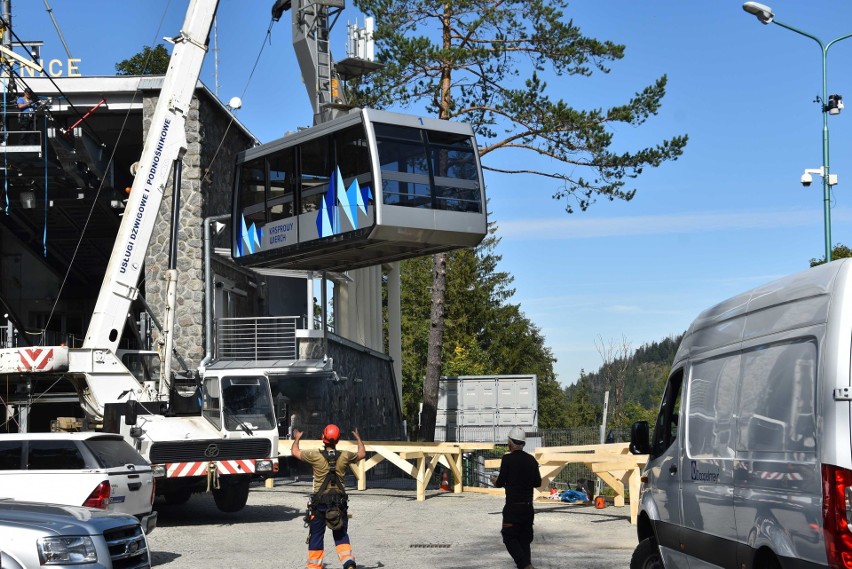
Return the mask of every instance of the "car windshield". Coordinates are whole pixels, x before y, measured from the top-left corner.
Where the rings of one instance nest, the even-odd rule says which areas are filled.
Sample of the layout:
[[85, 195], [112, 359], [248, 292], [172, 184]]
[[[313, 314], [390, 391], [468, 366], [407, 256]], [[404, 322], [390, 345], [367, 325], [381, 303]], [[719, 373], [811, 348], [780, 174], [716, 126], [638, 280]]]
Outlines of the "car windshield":
[[109, 437], [111, 438], [93, 438], [85, 441], [86, 446], [90, 449], [101, 467], [108, 468], [123, 466], [130, 464], [139, 466], [146, 465], [150, 465], [148, 461], [123, 439]]
[[222, 403], [226, 429], [231, 431], [264, 430], [275, 428], [275, 423], [272, 402], [266, 377], [225, 377], [222, 381]]

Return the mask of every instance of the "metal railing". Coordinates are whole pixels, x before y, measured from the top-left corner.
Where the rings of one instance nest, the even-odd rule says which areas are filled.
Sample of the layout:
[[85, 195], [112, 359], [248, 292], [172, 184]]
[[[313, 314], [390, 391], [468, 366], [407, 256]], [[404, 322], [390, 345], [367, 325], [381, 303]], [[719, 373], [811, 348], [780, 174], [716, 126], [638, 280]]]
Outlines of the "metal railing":
[[74, 334], [48, 330], [44, 330], [36, 332], [24, 331], [23, 335], [17, 330], [10, 325], [0, 326], [0, 348], [13, 348], [31, 346], [52, 346], [65, 345], [73, 348], [82, 345], [82, 338], [77, 338]]
[[216, 320], [216, 358], [220, 360], [271, 360], [282, 359], [293, 360], [298, 359], [298, 351], [296, 332], [302, 317], [288, 316], [285, 317], [235, 318], [222, 318]]

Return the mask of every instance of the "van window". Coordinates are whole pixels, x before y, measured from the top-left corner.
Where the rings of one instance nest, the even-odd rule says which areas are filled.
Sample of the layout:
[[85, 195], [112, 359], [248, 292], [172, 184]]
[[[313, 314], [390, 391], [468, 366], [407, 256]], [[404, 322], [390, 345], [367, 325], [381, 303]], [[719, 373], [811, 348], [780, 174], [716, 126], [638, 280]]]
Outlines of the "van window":
[[138, 466], [148, 465], [149, 463], [123, 439], [109, 437], [107, 438], [98, 438], [88, 439], [85, 443], [95, 457], [99, 465], [104, 468], [110, 468], [132, 464]]
[[692, 458], [733, 458], [735, 442], [732, 435], [734, 428], [734, 412], [736, 403], [737, 381], [739, 376], [741, 359], [739, 354], [700, 362], [692, 365], [688, 391], [688, 399], [686, 433], [687, 439], [687, 455]]
[[683, 377], [683, 369], [679, 369], [671, 375], [666, 386], [655, 427], [651, 453], [651, 458], [659, 456], [669, 448], [676, 438], [678, 428]]
[[743, 355], [743, 377], [740, 400], [737, 450], [756, 452], [815, 451], [816, 432], [815, 415], [815, 400], [817, 351], [816, 342], [811, 339], [797, 342], [774, 345], [748, 352]]
[[64, 440], [35, 440], [29, 441], [28, 462], [28, 470], [65, 470], [85, 468], [85, 462], [75, 442]]
[[21, 469], [22, 446], [22, 441], [5, 441], [0, 443], [0, 470], [17, 470]]

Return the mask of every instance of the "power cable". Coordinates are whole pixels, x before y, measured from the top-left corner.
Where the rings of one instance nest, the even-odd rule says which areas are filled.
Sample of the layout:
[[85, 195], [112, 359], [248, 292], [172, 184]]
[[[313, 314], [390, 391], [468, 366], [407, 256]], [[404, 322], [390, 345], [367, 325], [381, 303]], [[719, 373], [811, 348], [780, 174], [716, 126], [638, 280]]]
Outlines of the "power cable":
[[[244, 97], [247, 91], [258, 65], [263, 52], [268, 42], [271, 46], [271, 32], [275, 19], [271, 19], [260, 48], [251, 71], [247, 79], [240, 97]], [[229, 123], [222, 135], [212, 158], [208, 163], [208, 167], [204, 170], [202, 181], [207, 180], [207, 176], [218, 156], [222, 146], [235, 119], [232, 111]]]
[[[69, 108], [76, 114], [78, 118], [85, 119], [84, 114], [77, 109], [55, 81], [49, 74], [44, 74], [59, 94], [59, 97], [63, 99], [67, 102]], [[0, 15], [0, 25], [6, 28], [19, 44], [23, 45], [24, 43], [21, 39]], [[25, 88], [29, 88], [26, 82], [20, 74], [14, 71], [11, 65], [8, 65], [12, 79], [12, 84], [15, 85], [15, 78], [23, 84]], [[101, 145], [106, 146], [94, 130], [89, 128], [91, 134]], [[88, 126], [84, 120], [82, 124]]]
[[56, 19], [53, 14], [53, 10], [48, 3], [48, 0], [43, 0], [46, 9], [51, 19], [56, 30], [60, 40], [67, 54], [69, 59], [72, 59], [72, 56], [64, 37]]
[[[69, 278], [71, 270], [82, 245], [85, 234], [93, 216], [95, 208], [103, 188], [105, 180], [101, 178], [86, 219], [65, 273], [44, 326], [46, 330], [56, 311], [58, 304]], [[112, 165], [120, 141], [125, 131], [131, 112], [131, 108], [136, 101], [138, 90], [134, 95], [123, 119], [115, 144], [111, 150], [106, 169]], [[171, 0], [169, 0], [164, 9], [154, 38], [159, 37]], [[152, 55], [150, 50], [147, 58], [143, 65], [143, 69], [147, 69]], [[62, 92], [51, 77], [50, 79], [52, 84], [56, 87], [58, 92]], [[45, 339], [43, 335], [39, 346], [44, 345]], [[84, 116], [75, 110], [80, 118], [86, 120]], [[66, 98], [70, 107], [74, 108], [72, 103]], [[0, 23], [6, 24], [1, 17], [0, 17]], [[95, 133], [96, 138], [100, 140]]]

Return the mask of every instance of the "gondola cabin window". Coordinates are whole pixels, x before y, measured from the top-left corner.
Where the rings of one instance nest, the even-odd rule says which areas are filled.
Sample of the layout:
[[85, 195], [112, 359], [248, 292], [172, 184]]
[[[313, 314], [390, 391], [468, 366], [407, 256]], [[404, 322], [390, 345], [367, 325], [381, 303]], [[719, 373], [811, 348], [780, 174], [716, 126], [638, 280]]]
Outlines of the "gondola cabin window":
[[468, 125], [365, 109], [338, 119], [288, 135], [281, 139], [246, 151], [238, 157], [234, 209], [232, 255], [242, 265], [289, 268], [345, 270], [479, 243], [487, 230], [482, 177], [474, 136]]

